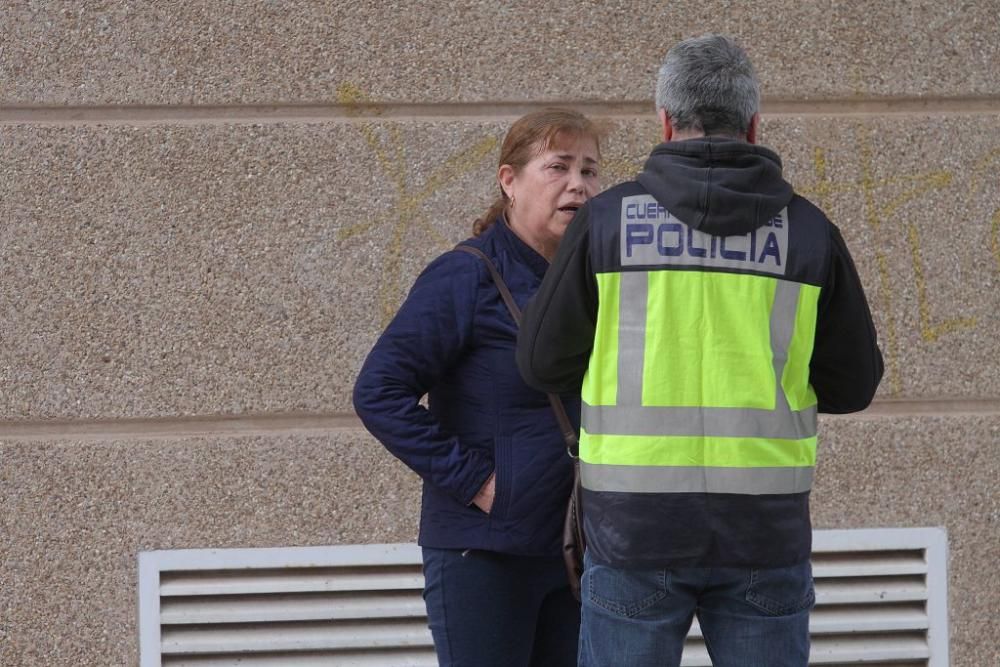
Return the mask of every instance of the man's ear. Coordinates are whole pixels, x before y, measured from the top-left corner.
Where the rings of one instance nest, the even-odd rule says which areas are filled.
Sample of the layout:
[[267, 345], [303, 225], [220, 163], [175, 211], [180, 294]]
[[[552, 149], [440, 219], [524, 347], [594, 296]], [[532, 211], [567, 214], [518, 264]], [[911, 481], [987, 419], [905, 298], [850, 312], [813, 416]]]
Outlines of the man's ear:
[[511, 198], [513, 194], [511, 190], [515, 174], [513, 167], [508, 164], [502, 164], [498, 170], [497, 179], [503, 191], [507, 194], [508, 198]]
[[749, 124], [746, 137], [747, 142], [751, 144], [757, 144], [760, 118], [759, 111], [752, 116]]
[[661, 124], [663, 135], [663, 140], [666, 142], [670, 141], [673, 135], [673, 130], [670, 118], [665, 109], [659, 108], [657, 111]]

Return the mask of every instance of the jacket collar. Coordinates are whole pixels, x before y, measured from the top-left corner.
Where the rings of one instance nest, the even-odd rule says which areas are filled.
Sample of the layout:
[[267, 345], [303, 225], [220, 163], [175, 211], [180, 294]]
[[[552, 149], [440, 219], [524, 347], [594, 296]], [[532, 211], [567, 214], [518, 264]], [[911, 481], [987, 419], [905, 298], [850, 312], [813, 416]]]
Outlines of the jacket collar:
[[521, 239], [511, 230], [504, 215], [501, 214], [493, 227], [496, 231], [496, 236], [500, 244], [514, 254], [520, 262], [525, 265], [539, 278], [543, 278], [549, 266], [549, 262]]

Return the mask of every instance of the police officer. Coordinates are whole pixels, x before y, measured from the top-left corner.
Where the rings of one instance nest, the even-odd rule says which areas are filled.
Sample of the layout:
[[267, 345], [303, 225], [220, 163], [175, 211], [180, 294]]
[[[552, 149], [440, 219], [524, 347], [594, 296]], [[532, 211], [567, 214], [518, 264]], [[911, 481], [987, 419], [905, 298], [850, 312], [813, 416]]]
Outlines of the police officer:
[[714, 666], [805, 666], [809, 655], [808, 614], [814, 603], [809, 498], [816, 458], [817, 412], [850, 413], [869, 406], [884, 369], [870, 313], [853, 261], [837, 228], [783, 178], [779, 155], [757, 144], [759, 85], [747, 54], [727, 37], [709, 35], [680, 42], [669, 51], [659, 73], [655, 100], [665, 141], [653, 149], [641, 174], [589, 201], [576, 215], [532, 304], [526, 311], [518, 346], [518, 365], [527, 383], [547, 392], [583, 391], [580, 450], [585, 532], [588, 536], [579, 663], [588, 667], [678, 665], [692, 618], [697, 615]]

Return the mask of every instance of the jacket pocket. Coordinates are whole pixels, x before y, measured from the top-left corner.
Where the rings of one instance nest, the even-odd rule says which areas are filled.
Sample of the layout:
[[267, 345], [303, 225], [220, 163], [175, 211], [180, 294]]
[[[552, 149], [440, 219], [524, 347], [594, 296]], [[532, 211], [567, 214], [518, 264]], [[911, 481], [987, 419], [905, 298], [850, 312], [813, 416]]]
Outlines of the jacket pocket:
[[493, 505], [490, 513], [491, 517], [498, 519], [506, 518], [508, 512], [512, 490], [511, 455], [512, 442], [510, 437], [497, 437], [494, 442], [495, 492]]
[[811, 567], [811, 563], [807, 560], [802, 563], [786, 567], [754, 569], [750, 570], [750, 581], [746, 596], [746, 601], [770, 616], [781, 616], [792, 615], [812, 607], [815, 602], [815, 594]]

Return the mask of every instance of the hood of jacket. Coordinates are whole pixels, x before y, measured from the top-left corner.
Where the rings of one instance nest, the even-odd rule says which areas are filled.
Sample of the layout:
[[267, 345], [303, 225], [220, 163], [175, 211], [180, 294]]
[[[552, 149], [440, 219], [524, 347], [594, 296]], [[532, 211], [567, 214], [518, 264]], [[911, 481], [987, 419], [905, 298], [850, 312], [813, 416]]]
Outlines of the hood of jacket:
[[792, 186], [783, 179], [781, 161], [778, 155], [767, 148], [728, 138], [704, 137], [694, 139], [661, 143], [653, 150], [637, 180], [669, 213], [691, 227], [716, 236], [730, 236], [748, 233], [761, 226], [784, 208], [793, 196]]

